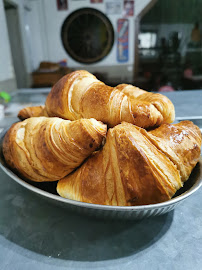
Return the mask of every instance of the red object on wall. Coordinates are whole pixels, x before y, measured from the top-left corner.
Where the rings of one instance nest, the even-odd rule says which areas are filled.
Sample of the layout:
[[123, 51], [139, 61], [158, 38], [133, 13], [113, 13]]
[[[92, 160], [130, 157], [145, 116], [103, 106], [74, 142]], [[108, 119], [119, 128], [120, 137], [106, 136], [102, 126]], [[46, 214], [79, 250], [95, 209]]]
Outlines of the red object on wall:
[[124, 17], [133, 16], [134, 14], [134, 1], [132, 0], [124, 0], [124, 10], [123, 15]]
[[129, 29], [129, 20], [127, 19], [118, 19], [117, 24], [118, 41], [117, 44], [117, 61], [120, 62], [127, 62], [129, 57], [129, 53], [128, 49], [129, 43], [128, 37]]
[[68, 5], [67, 0], [57, 0], [57, 6], [58, 10], [67, 10], [68, 9]]
[[103, 3], [103, 0], [91, 0], [91, 3]]

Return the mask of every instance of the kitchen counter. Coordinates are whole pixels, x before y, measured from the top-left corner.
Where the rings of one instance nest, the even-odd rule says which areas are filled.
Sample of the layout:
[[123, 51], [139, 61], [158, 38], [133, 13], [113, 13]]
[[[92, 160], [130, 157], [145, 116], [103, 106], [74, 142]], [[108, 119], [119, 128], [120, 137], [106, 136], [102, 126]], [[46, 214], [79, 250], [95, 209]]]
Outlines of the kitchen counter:
[[[50, 203], [21, 186], [0, 170], [0, 270], [30, 270], [83, 269], [105, 269], [116, 270], [123, 269], [176, 270], [198, 270], [202, 269], [202, 187], [194, 194], [179, 204], [175, 210], [163, 215], [138, 221], [110, 220], [96, 219], [74, 213]], [[202, 116], [202, 90], [169, 93], [165, 94], [174, 102], [177, 117]], [[13, 102], [20, 105], [29, 103], [36, 104], [43, 103], [47, 92], [43, 93], [35, 91], [32, 96], [26, 99], [27, 92], [23, 89], [24, 93], [13, 97]], [[4, 128], [18, 119], [9, 110], [5, 119], [0, 121], [0, 128]]]

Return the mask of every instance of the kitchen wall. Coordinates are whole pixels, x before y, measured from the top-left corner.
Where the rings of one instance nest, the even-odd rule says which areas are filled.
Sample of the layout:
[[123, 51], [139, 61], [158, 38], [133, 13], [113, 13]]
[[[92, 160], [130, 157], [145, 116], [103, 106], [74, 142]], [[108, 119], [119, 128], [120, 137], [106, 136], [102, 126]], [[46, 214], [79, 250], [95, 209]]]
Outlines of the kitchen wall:
[[10, 92], [16, 88], [16, 83], [11, 54], [9, 40], [6, 24], [5, 12], [4, 11], [3, 4], [3, 0], [0, 0], [0, 91], [6, 91]]
[[[130, 22], [129, 29], [129, 59], [127, 63], [118, 63], [116, 59], [116, 42], [117, 38], [115, 34], [115, 41], [112, 49], [109, 55], [101, 61], [92, 65], [81, 65], [69, 57], [63, 47], [61, 40], [61, 27], [63, 22], [69, 13], [81, 7], [91, 7], [96, 8], [105, 13], [105, 0], [100, 4], [91, 4], [89, 0], [78, 0], [76, 1], [68, 0], [68, 11], [57, 11], [56, 0], [7, 0], [16, 4], [18, 8], [19, 21], [21, 32], [22, 47], [23, 51], [22, 61], [25, 67], [26, 77], [24, 84], [26, 86], [30, 84], [29, 74], [33, 71], [37, 69], [41, 61], [52, 61], [57, 62], [63, 59], [67, 59], [68, 66], [75, 69], [78, 68], [83, 68], [88, 70], [91, 72], [106, 72], [110, 74], [112, 81], [118, 79], [123, 81], [132, 82], [134, 73], [135, 51], [135, 42], [137, 39], [137, 34], [139, 23], [139, 15], [152, 3], [156, 2], [156, 0], [135, 0], [135, 13], [133, 17], [129, 17]], [[118, 15], [110, 15], [110, 19], [116, 32], [117, 19], [122, 17], [122, 14]], [[8, 77], [13, 75], [12, 65], [7, 61], [10, 72], [4, 71]], [[5, 17], [0, 16], [0, 17], [3, 22], [0, 27], [6, 32]], [[0, 0], [0, 12], [3, 13], [3, 0]], [[7, 47], [8, 39], [2, 42], [5, 44], [2, 46]]]
[[[134, 19], [133, 17], [129, 18], [129, 54], [129, 58], [128, 62], [123, 64], [117, 62], [116, 58], [117, 50], [116, 45], [117, 47], [116, 39], [117, 41], [117, 37], [115, 34], [115, 41], [112, 49], [107, 57], [97, 63], [90, 65], [81, 64], [77, 62], [67, 55], [66, 51], [63, 47], [61, 39], [61, 27], [68, 14], [79, 8], [81, 4], [87, 7], [96, 8], [106, 14], [105, 3], [95, 4], [90, 4], [90, 1], [86, 0], [82, 1], [69, 1], [69, 7], [68, 11], [58, 11], [56, 5], [56, 0], [44, 0], [44, 13], [45, 21], [46, 35], [48, 47], [47, 46], [48, 58], [51, 61], [58, 61], [63, 59], [67, 59], [68, 65], [75, 69], [86, 69], [91, 72], [103, 72], [109, 74], [111, 80], [115, 80], [118, 75], [119, 79], [121, 75], [123, 80], [132, 80], [133, 73], [134, 53], [134, 29], [133, 25]], [[117, 26], [117, 20], [123, 16], [114, 14], [109, 16], [110, 20], [115, 30], [116, 30]], [[54, 18], [54, 20], [51, 19]]]
[[[31, 7], [32, 0], [31, 1], [29, 0], [9, 0], [9, 1], [17, 6], [17, 8], [19, 19], [19, 25], [21, 34], [22, 48], [22, 49], [24, 53], [22, 61], [23, 61], [26, 68], [26, 72], [29, 73], [32, 71], [32, 67], [30, 55], [30, 49], [29, 42], [30, 44], [29, 35], [29, 28], [28, 21], [30, 16], [32, 12]], [[37, 21], [37, 16], [36, 18], [36, 23]]]
[[[111, 80], [119, 79], [132, 82], [134, 73], [135, 49], [135, 38], [136, 24], [135, 20], [150, 3], [157, 2], [152, 0], [135, 0], [135, 13], [133, 17], [128, 17], [129, 21], [129, 59], [127, 63], [118, 63], [116, 55], [117, 55], [117, 37], [115, 32], [115, 41], [111, 51], [107, 57], [97, 63], [90, 65], [80, 64], [68, 56], [62, 44], [61, 37], [61, 27], [68, 14], [84, 6], [98, 9], [104, 13], [106, 13], [106, 5], [105, 0], [101, 3], [97, 4], [91, 4], [90, 0], [74, 1], [68, 0], [68, 10], [58, 12], [55, 0], [45, 0], [43, 1], [36, 1], [32, 2], [32, 13], [33, 21], [30, 17], [30, 29], [40, 37], [37, 41], [37, 35], [32, 37], [32, 55], [34, 55], [32, 62], [35, 70], [38, 66], [41, 60], [45, 60], [57, 62], [63, 59], [67, 59], [68, 66], [75, 69], [77, 68], [86, 69], [91, 72], [104, 72], [110, 74]], [[117, 25], [117, 20], [122, 17], [122, 14], [111, 14], [113, 15], [108, 15], [116, 33]], [[40, 25], [36, 25], [40, 23]]]
[[[30, 43], [29, 34], [29, 30], [27, 22], [26, 22], [29, 17], [29, 13], [31, 13], [30, 5], [32, 2], [28, 0], [5, 0], [5, 6], [2, 0], [0, 0], [0, 21], [1, 21], [0, 28], [4, 32], [4, 38], [6, 33], [7, 37], [2, 39], [0, 44], [1, 48], [0, 55], [1, 53], [5, 60], [5, 64], [12, 69], [12, 74], [6, 70], [3, 71], [9, 76], [16, 77], [17, 74], [17, 85], [16, 83], [16, 79], [9, 79], [9, 81], [15, 81], [11, 88], [14, 89], [18, 86], [25, 88], [31, 86], [31, 77], [30, 75], [33, 69], [33, 66], [31, 62], [31, 55], [29, 43]], [[0, 69], [4, 69], [3, 58], [0, 56]], [[6, 9], [7, 4], [11, 4], [16, 9]], [[9, 47], [10, 54], [6, 53]], [[10, 43], [9, 36], [13, 38]], [[21, 73], [19, 77], [17, 73]], [[15, 60], [19, 57], [18, 61]], [[12, 54], [10, 53], [12, 49]], [[0, 83], [3, 85], [3, 82]], [[1, 77], [0, 81], [2, 81]], [[12, 63], [12, 65], [9, 64]], [[6, 89], [6, 87], [3, 88]], [[9, 92], [9, 86], [8, 89]]]

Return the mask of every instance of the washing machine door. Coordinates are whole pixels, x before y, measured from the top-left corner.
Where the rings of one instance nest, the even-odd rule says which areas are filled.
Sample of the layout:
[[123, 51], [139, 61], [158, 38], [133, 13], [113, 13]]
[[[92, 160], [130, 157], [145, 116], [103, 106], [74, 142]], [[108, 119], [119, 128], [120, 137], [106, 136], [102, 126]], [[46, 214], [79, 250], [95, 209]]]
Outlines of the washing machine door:
[[68, 54], [75, 60], [81, 63], [89, 64], [97, 62], [101, 60], [108, 55], [112, 48], [114, 41], [114, 32], [113, 27], [106, 15], [99, 11], [95, 9], [91, 8], [82, 8], [71, 13], [65, 20], [62, 26], [61, 33], [62, 42], [65, 49]]

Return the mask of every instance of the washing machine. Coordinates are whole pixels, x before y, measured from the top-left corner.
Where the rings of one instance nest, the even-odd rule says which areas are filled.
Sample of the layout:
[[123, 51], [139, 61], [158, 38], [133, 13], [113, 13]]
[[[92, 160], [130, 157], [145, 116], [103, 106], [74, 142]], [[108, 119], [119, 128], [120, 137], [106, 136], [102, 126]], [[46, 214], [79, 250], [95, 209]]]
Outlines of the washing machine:
[[[75, 69], [85, 69], [95, 74], [99, 74], [112, 84], [123, 82], [129, 83], [133, 81], [134, 51], [134, 1], [112, 0], [68, 0], [64, 10], [54, 9], [47, 4], [47, 8], [50, 12], [45, 16], [49, 18], [48, 32], [48, 50], [52, 60], [57, 61], [60, 59], [66, 59], [69, 67]], [[127, 7], [123, 5], [127, 3], [132, 3], [127, 12]], [[50, 16], [52, 20], [50, 22]]]

